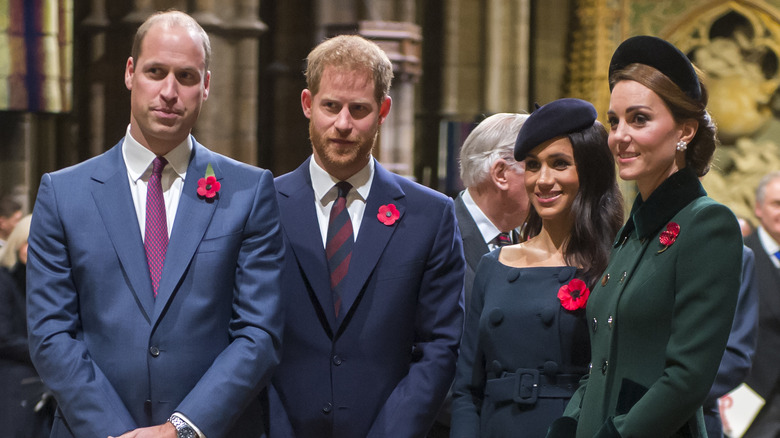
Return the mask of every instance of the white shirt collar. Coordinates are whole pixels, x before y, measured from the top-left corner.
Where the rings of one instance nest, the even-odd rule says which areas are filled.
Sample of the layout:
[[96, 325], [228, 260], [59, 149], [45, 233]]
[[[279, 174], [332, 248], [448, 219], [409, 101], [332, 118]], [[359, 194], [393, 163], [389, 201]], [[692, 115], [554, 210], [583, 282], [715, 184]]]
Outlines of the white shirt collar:
[[[128, 126], [122, 149], [124, 160], [127, 167], [128, 173], [133, 181], [136, 181], [143, 176], [148, 176], [151, 172], [151, 165], [156, 156], [155, 154], [135, 140], [130, 133], [130, 127]], [[170, 168], [179, 176], [183, 179], [185, 178], [193, 146], [191, 136], [187, 136], [186, 140], [174, 148], [174, 149], [164, 156], [170, 165], [165, 169]]]
[[[336, 198], [337, 192], [333, 187], [340, 181], [333, 177], [317, 164], [313, 156], [311, 156], [309, 168], [315, 199], [324, 205]], [[354, 197], [353, 193], [357, 193], [363, 202], [366, 202], [369, 194], [375, 171], [374, 158], [372, 157], [367, 165], [345, 181], [350, 183], [355, 190], [351, 190], [348, 198]]]
[[494, 240], [501, 232], [489, 219], [478, 206], [467, 188], [463, 193], [462, 197], [465, 205], [475, 222], [486, 244], [491, 244]]
[[780, 251], [780, 246], [763, 227], [760, 226], [757, 231], [759, 239], [764, 249], [767, 253], [772, 261], [777, 265], [780, 263], [774, 255], [779, 249]]

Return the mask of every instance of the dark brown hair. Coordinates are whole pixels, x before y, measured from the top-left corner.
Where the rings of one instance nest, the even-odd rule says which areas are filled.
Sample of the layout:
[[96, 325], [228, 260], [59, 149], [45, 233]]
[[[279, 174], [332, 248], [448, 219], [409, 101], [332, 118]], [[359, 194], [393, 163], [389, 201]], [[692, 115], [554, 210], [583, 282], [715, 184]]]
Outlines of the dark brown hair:
[[[705, 86], [701, 82], [701, 100], [695, 100], [686, 94], [668, 77], [656, 69], [647, 65], [635, 63], [631, 64], [620, 70], [615, 71], [609, 79], [610, 88], [614, 87], [618, 82], [625, 80], [634, 81], [646, 87], [658, 95], [668, 108], [677, 124], [689, 120], [695, 120], [698, 124], [698, 128], [694, 137], [688, 145], [685, 155], [686, 166], [691, 167], [699, 177], [706, 175], [710, 169], [710, 165], [715, 149], [719, 144], [716, 133], [715, 125], [706, 109], [708, 94]], [[701, 75], [697, 68], [697, 74]]]
[[[566, 135], [572, 146], [579, 183], [579, 189], [571, 208], [573, 223], [571, 233], [563, 248], [564, 259], [568, 265], [581, 268], [588, 287], [593, 287], [595, 282], [607, 266], [612, 242], [623, 221], [622, 196], [617, 185], [614, 158], [608, 146], [608, 133], [600, 122], [596, 121], [590, 128]], [[531, 203], [527, 220], [521, 237], [524, 241], [538, 234], [542, 227], [542, 220]]]

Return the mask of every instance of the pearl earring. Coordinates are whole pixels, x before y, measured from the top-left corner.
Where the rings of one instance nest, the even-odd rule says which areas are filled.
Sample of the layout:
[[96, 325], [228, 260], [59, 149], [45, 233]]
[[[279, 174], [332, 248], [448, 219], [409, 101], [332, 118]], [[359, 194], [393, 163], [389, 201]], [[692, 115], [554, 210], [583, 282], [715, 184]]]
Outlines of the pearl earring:
[[677, 142], [676, 146], [676, 150], [679, 151], [685, 151], [687, 148], [687, 144], [685, 141], [681, 140]]

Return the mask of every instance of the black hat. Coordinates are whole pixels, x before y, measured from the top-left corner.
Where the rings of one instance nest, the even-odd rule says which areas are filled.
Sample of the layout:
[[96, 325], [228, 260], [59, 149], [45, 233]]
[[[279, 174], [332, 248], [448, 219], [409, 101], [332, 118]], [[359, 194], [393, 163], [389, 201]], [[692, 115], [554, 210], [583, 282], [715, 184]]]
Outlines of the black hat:
[[676, 47], [663, 39], [651, 36], [635, 36], [624, 41], [615, 51], [612, 57], [609, 68], [610, 78], [614, 72], [634, 63], [645, 64], [658, 70], [674, 82], [686, 94], [697, 101], [701, 99], [701, 89], [699, 79], [690, 60]]
[[587, 129], [593, 125], [597, 118], [597, 111], [591, 103], [580, 99], [572, 98], [563, 98], [549, 103], [540, 107], [529, 116], [523, 124], [519, 132], [514, 149], [514, 156], [517, 161], [522, 161], [532, 149], [551, 139]]

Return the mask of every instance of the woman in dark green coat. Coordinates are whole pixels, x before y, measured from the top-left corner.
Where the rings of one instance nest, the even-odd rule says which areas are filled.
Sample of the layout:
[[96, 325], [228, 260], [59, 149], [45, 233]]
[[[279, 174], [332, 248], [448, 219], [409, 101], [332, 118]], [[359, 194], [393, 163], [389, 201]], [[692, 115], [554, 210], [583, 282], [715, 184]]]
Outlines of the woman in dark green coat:
[[706, 110], [707, 94], [694, 68], [682, 52], [664, 40], [641, 35], [627, 40], [614, 53], [610, 67], [609, 145], [617, 160], [620, 178], [636, 182], [639, 192], [629, 218], [614, 242], [609, 264], [593, 292], [587, 310], [591, 342], [591, 369], [561, 417], [551, 427], [547, 437], [653, 437], [706, 437], [701, 406], [713, 382], [728, 338], [740, 284], [742, 241], [737, 221], [730, 210], [707, 197], [698, 179], [706, 174], [717, 142], [714, 126]]

